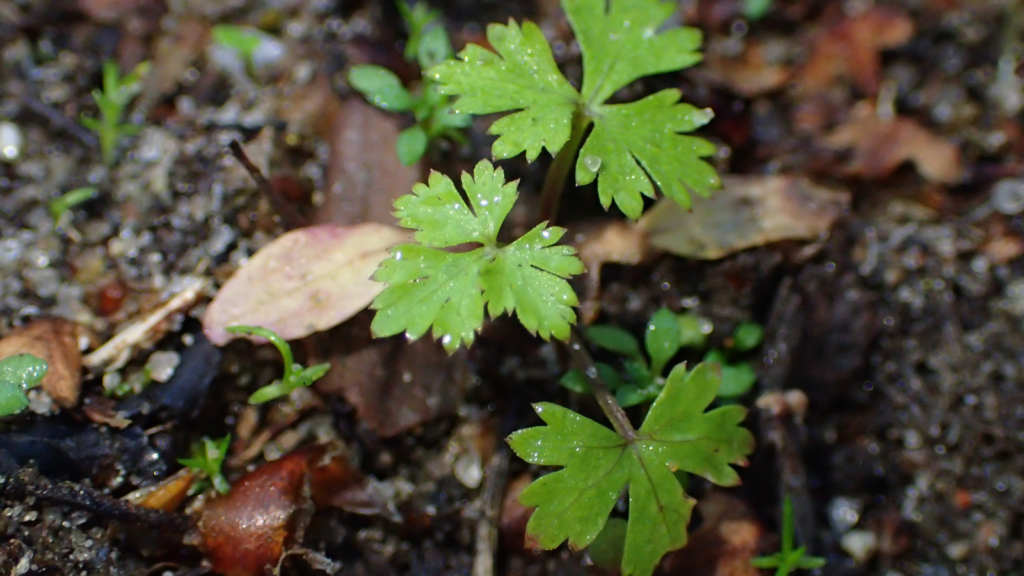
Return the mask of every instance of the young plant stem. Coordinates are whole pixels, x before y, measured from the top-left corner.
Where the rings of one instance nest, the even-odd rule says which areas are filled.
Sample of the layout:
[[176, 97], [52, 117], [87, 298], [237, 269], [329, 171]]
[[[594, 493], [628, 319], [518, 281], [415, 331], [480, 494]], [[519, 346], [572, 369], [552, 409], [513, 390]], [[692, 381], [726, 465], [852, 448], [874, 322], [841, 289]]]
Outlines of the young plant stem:
[[569, 140], [556, 155], [549, 168], [542, 188], [540, 205], [536, 222], [555, 222], [559, 208], [561, 196], [565, 183], [581, 145], [585, 132], [593, 120], [580, 110], [573, 116], [571, 132]]
[[634, 442], [639, 439], [638, 434], [615, 397], [600, 377], [596, 367], [577, 328], [573, 327], [568, 346], [573, 363], [584, 375], [599, 405], [617, 433], [629, 442]]

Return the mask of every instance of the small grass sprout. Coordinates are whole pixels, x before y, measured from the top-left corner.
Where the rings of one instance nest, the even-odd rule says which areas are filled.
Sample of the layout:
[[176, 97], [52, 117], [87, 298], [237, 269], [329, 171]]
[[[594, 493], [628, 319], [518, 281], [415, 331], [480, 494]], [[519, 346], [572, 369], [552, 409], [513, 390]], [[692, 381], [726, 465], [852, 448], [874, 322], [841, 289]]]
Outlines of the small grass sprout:
[[811, 556], [807, 556], [805, 547], [794, 548], [794, 531], [795, 533], [793, 506], [790, 497], [786, 495], [783, 507], [782, 536], [782, 550], [772, 555], [752, 559], [751, 564], [755, 567], [761, 569], [775, 569], [775, 576], [786, 576], [798, 570], [808, 570], [823, 567], [826, 563], [825, 558]]
[[330, 363], [323, 363], [305, 367], [295, 362], [290, 345], [282, 338], [271, 330], [260, 327], [237, 325], [226, 328], [229, 333], [251, 335], [265, 338], [278, 349], [283, 359], [284, 371], [282, 378], [255, 391], [248, 399], [249, 403], [256, 405], [265, 403], [278, 398], [286, 396], [296, 389], [309, 386], [324, 376], [330, 367]]
[[141, 129], [138, 125], [122, 122], [128, 105], [142, 90], [144, 77], [150, 68], [150, 64], [146, 62], [141, 63], [127, 76], [122, 77], [115, 62], [107, 61], [102, 66], [102, 90], [94, 90], [92, 94], [100, 113], [99, 119], [82, 115], [81, 121], [84, 127], [98, 134], [103, 162], [110, 167], [115, 163], [117, 149], [124, 137], [136, 134]]
[[29, 401], [26, 395], [28, 390], [39, 385], [48, 370], [48, 365], [45, 360], [30, 354], [17, 354], [0, 360], [0, 417], [9, 416], [20, 412], [29, 406]]
[[[197, 472], [210, 482], [216, 492], [222, 495], [227, 494], [230, 490], [230, 485], [222, 472], [222, 465], [227, 455], [232, 435], [229, 434], [217, 441], [206, 437], [192, 446], [191, 457], [177, 460], [179, 463]], [[200, 483], [193, 487], [192, 493], [201, 492], [204, 488]]]
[[60, 224], [65, 215], [74, 207], [97, 197], [98, 193], [95, 187], [89, 186], [74, 189], [50, 201], [47, 206], [51, 216], [56, 223]]

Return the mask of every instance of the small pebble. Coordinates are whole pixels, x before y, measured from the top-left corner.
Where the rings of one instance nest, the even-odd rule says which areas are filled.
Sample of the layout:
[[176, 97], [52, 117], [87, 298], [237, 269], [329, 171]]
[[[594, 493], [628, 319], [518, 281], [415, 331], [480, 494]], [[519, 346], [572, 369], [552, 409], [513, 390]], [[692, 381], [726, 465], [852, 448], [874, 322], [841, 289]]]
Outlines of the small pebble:
[[16, 161], [19, 157], [24, 144], [24, 137], [21, 130], [16, 124], [9, 122], [0, 122], [0, 160], [10, 163]]
[[957, 562], [965, 560], [969, 555], [971, 548], [970, 542], [965, 540], [959, 540], [948, 543], [944, 548], [945, 552], [950, 559]]
[[1020, 213], [1024, 208], [1024, 179], [1018, 178], [1007, 178], [997, 182], [993, 187], [991, 191], [991, 202], [993, 207], [999, 212], [1006, 215], [1015, 215]]
[[842, 536], [840, 543], [840, 547], [858, 563], [863, 564], [870, 560], [878, 549], [878, 540], [874, 532], [867, 530], [851, 530]]
[[843, 496], [839, 496], [832, 499], [828, 506], [828, 515], [830, 523], [833, 529], [840, 533], [845, 533], [856, 525], [859, 520], [863, 505], [861, 501], [854, 498]]
[[180, 357], [178, 353], [173, 351], [160, 351], [152, 354], [148, 360], [146, 366], [152, 379], [157, 382], [167, 382], [173, 375], [180, 361]]

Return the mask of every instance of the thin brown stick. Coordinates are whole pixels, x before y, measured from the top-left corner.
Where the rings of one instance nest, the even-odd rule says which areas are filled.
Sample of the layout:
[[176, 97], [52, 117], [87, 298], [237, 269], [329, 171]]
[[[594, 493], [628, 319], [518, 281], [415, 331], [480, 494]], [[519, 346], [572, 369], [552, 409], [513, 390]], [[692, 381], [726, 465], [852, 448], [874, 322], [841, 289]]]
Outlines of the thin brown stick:
[[308, 224], [307, 219], [301, 216], [297, 210], [286, 200], [277, 193], [258, 167], [253, 164], [238, 141], [234, 140], [230, 143], [229, 147], [233, 156], [246, 170], [257, 184], [257, 189], [268, 199], [273, 209], [282, 219], [282, 223], [286, 229], [294, 229]]
[[567, 345], [573, 363], [584, 375], [599, 405], [617, 433], [629, 442], [636, 442], [639, 438], [638, 434], [622, 408], [608, 387], [601, 378], [595, 364], [578, 332], [578, 329], [574, 327]]

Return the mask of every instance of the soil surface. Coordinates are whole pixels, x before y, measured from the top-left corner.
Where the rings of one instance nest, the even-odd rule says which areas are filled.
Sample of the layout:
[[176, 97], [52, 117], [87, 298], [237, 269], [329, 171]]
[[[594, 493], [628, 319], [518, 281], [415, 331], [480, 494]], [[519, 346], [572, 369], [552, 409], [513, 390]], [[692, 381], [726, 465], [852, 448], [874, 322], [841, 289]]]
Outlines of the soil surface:
[[[51, 360], [50, 382], [30, 393], [30, 409], [0, 423], [0, 572], [21, 575], [247, 574], [240, 542], [263, 542], [282, 574], [421, 575], [562, 575], [606, 572], [584, 551], [533, 552], [523, 541], [528, 512], [514, 498], [526, 483], [546, 472], [516, 459], [502, 440], [509, 432], [540, 423], [529, 404], [551, 400], [603, 421], [596, 403], [557, 384], [570, 362], [562, 346], [533, 337], [508, 317], [487, 323], [473, 347], [448, 357], [436, 342], [370, 338], [371, 310], [291, 343], [300, 362], [333, 364], [323, 381], [265, 405], [250, 406], [247, 395], [281, 375], [278, 351], [240, 339], [219, 347], [201, 323], [212, 297], [258, 250], [288, 231], [311, 225], [395, 224], [391, 203], [434, 168], [452, 177], [490, 155], [489, 117], [476, 117], [463, 142], [441, 141], [412, 168], [397, 162], [395, 140], [413, 117], [374, 109], [346, 83], [350, 66], [371, 63], [390, 68], [414, 87], [419, 68], [402, 57], [407, 29], [390, 1], [0, 0], [0, 342], [31, 342]], [[703, 30], [705, 61], [691, 69], [637, 81], [614, 98], [629, 102], [668, 86], [682, 89], [686, 101], [716, 112], [699, 134], [717, 144], [716, 168], [761, 202], [779, 184], [794, 199], [821, 187], [841, 207], [833, 212], [799, 199], [770, 226], [761, 210], [706, 225], [722, 253], [646, 250], [633, 234], [600, 236], [624, 217], [602, 210], [593, 187], [566, 187], [558, 223], [582, 253], [592, 250], [591, 276], [576, 279], [587, 322], [618, 325], [640, 335], [652, 313], [662, 307], [699, 316], [714, 326], [707, 348], [728, 349], [735, 325], [751, 320], [766, 327], [765, 342], [749, 355], [759, 381], [743, 398], [758, 445], [735, 490], [690, 483], [699, 504], [689, 547], [665, 557], [661, 574], [754, 576], [749, 559], [778, 549], [780, 502], [788, 495], [795, 504], [797, 538], [829, 563], [819, 574], [897, 576], [1011, 575], [1024, 573], [1024, 136], [1019, 119], [1024, 105], [1024, 4], [1016, 0], [774, 1], [765, 15], [743, 15], [754, 1], [681, 0], [674, 21]], [[581, 54], [557, 1], [434, 1], [455, 47], [484, 42], [487, 23], [529, 19], [540, 24], [566, 77], [579, 86]], [[233, 435], [224, 468], [235, 501], [217, 514], [280, 530], [231, 533], [212, 526], [211, 495], [188, 496], [180, 462], [200, 439]], [[121, 140], [114, 164], [104, 164], [98, 137], [79, 121], [99, 114], [92, 93], [101, 86], [104, 61], [126, 72], [147, 61], [150, 67], [124, 118], [140, 128]], [[530, 164], [522, 156], [500, 163], [510, 178], [520, 178], [521, 198], [505, 226], [515, 235], [531, 227], [549, 156]], [[211, 30], [226, 23], [267, 32], [270, 53], [251, 63], [218, 49]], [[100, 348], [135, 322], [151, 320], [128, 347]], [[228, 148], [236, 141], [269, 182], [260, 187]], [[55, 212], [55, 200], [86, 186], [96, 189], [85, 201]], [[259, 481], [281, 486], [276, 501], [245, 496]], [[798, 237], [784, 231], [806, 226], [814, 233]], [[703, 350], [676, 359], [700, 362]]]

